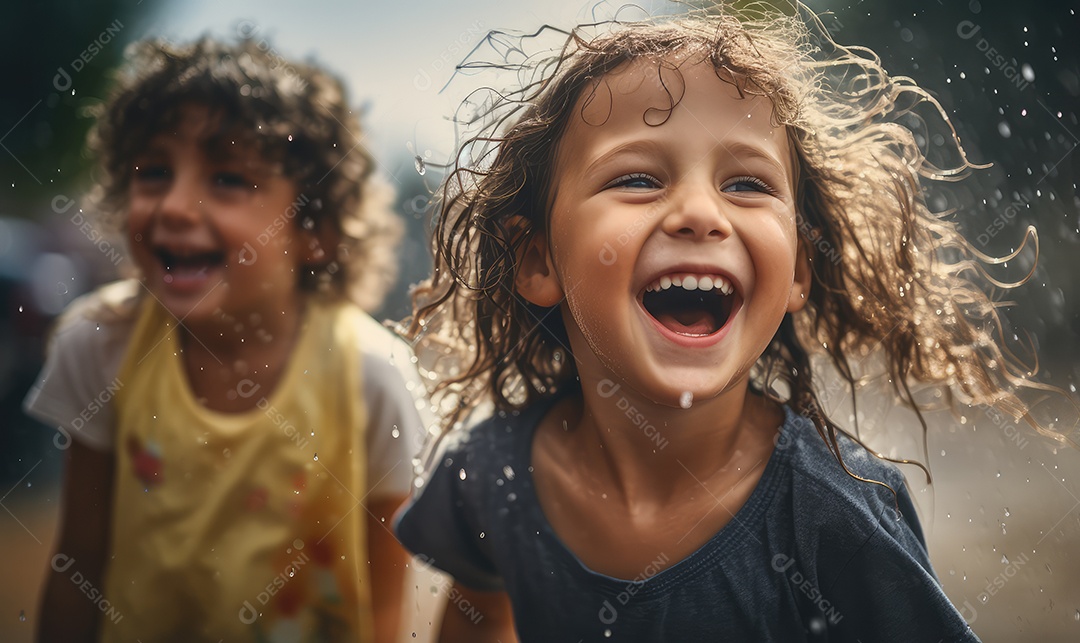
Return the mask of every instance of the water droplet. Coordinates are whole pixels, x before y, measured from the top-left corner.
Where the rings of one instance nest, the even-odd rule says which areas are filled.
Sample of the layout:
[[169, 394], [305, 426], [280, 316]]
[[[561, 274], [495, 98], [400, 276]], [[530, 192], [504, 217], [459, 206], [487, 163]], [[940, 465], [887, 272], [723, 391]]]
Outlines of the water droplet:
[[62, 295], [66, 295], [68, 292], [68, 287], [63, 283], [61, 282], [57, 284], [57, 290], [58, 294]]
[[1010, 511], [1006, 506], [1004, 509], [1004, 514], [1006, 517], [1010, 517], [1011, 515]]
[[294, 140], [292, 135], [291, 134], [287, 136], [287, 140], [290, 141], [290, 142]]
[[1003, 564], [1009, 564], [1010, 561], [1009, 560], [1006, 555], [1003, 554], [1000, 562]]
[[424, 159], [419, 155], [414, 156], [414, 165], [416, 170], [418, 174], [422, 176], [426, 174], [426, 165]]
[[305, 217], [302, 221], [302, 225], [305, 230], [310, 230], [314, 229], [315, 225], [313, 218], [309, 217]]
[[606, 638], [610, 638], [612, 635], [612, 631], [609, 629], [605, 629], [604, 634], [604, 635]]
[[400, 437], [400, 432], [396, 425], [392, 428], [391, 434], [392, 438], [396, 439]]
[[300, 539], [296, 539], [295, 541], [294, 539], [293, 547], [297, 550], [302, 550], [304, 547], [304, 542]]
[[480, 539], [484, 539], [486, 534], [484, 534], [486, 533], [481, 531], [480, 533], [479, 531], [479, 537]]
[[229, 458], [231, 457], [231, 453], [230, 449], [226, 448], [225, 448], [222, 453], [225, 458]]
[[319, 459], [319, 458], [316, 452], [314, 455], [314, 461], [318, 461]]
[[1075, 614], [1074, 615], [1074, 620], [1079, 621], [1080, 621], [1080, 610], [1076, 610]]
[[517, 497], [516, 493], [512, 492], [510, 492], [507, 496], [507, 501], [511, 502], [515, 501]]
[[679, 403], [681, 408], [686, 409], [691, 408], [693, 401], [693, 396], [692, 392], [688, 391], [684, 391], [680, 396]]
[[[18, 311], [18, 312], [22, 313], [24, 309], [23, 306], [19, 306]], [[1074, 391], [1075, 393], [1075, 388]]]
[[1035, 75], [1032, 68], [1028, 63], [1024, 63], [1021, 68], [1021, 72], [1025, 80], [1032, 83], [1035, 79]]
[[509, 480], [513, 480], [515, 477], [515, 473], [511, 466], [505, 465], [503, 469], [504, 476]]
[[25, 612], [24, 610], [20, 610], [19, 615], [19, 620], [20, 622], [24, 622], [26, 621], [26, 617]]
[[459, 472], [459, 477], [461, 480], [465, 480], [467, 476], [465, 469], [461, 468]]
[[288, 576], [291, 578], [295, 576], [295, 568], [290, 568], [288, 572]]

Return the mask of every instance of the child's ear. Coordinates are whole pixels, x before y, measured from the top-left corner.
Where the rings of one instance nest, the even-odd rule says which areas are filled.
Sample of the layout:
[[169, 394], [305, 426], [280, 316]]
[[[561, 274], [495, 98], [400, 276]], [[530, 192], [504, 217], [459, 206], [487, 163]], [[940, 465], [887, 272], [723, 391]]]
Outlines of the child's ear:
[[787, 312], [797, 312], [804, 307], [808, 299], [813, 278], [813, 271], [811, 261], [804, 241], [800, 238], [797, 244], [797, 252], [795, 263], [794, 281], [790, 292]]
[[[538, 306], [549, 307], [559, 304], [565, 296], [555, 272], [548, 246], [546, 235], [536, 231], [518, 250], [517, 269], [515, 279], [515, 286], [518, 293], [528, 301]], [[507, 226], [511, 229], [525, 226], [525, 222], [519, 216]]]

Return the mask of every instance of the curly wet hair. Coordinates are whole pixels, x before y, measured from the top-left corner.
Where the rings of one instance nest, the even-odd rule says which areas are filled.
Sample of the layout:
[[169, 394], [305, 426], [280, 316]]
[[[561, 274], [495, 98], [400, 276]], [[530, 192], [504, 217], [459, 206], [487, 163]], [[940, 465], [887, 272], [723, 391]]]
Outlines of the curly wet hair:
[[[825, 386], [816, 366], [830, 365], [853, 394], [866, 363], [880, 363], [896, 397], [919, 414], [928, 407], [912, 389], [918, 383], [945, 393], [952, 402], [987, 405], [1062, 441], [1069, 438], [1033, 421], [1017, 390], [1043, 387], [1004, 343], [994, 289], [1011, 286], [992, 279], [982, 266], [1003, 261], [975, 252], [947, 212], [932, 212], [926, 201], [927, 181], [958, 181], [978, 166], [969, 162], [942, 107], [909, 78], [890, 76], [870, 50], [837, 45], [814, 15], [801, 6], [792, 16], [759, 4], [737, 12], [721, 6], [674, 17], [578, 26], [567, 33], [555, 54], [528, 55], [528, 42], [554, 29], [521, 36], [492, 32], [487, 41], [505, 55], [496, 63], [466, 60], [461, 70], [491, 67], [518, 74], [516, 90], [484, 90], [468, 98], [458, 121], [484, 124], [462, 147], [440, 189], [433, 244], [434, 276], [414, 291], [414, 314], [407, 327], [439, 380], [432, 391], [452, 428], [485, 399], [504, 410], [519, 409], [578, 384], [561, 317], [553, 308], [540, 308], [515, 295], [516, 264], [531, 236], [547, 228], [559, 140], [576, 111], [584, 109], [603, 78], [635, 60], [677, 74], [680, 65], [705, 62], [744, 95], [769, 98], [775, 124], [785, 127], [794, 157], [798, 237], [812, 264], [813, 280], [805, 309], [786, 317], [752, 375], [753, 388], [809, 417], [839, 459], [838, 433], [846, 433], [827, 414], [819, 399]], [[946, 151], [926, 149], [920, 126], [935, 126], [945, 133]], [[645, 123], [658, 125], [656, 114], [644, 114]], [[671, 91], [671, 109], [680, 102], [677, 90]], [[1026, 240], [1038, 241], [1032, 228]]]
[[231, 43], [204, 37], [189, 43], [175, 44], [159, 38], [132, 43], [125, 53], [126, 63], [117, 71], [110, 96], [99, 108], [88, 141], [89, 152], [99, 161], [94, 186], [87, 199], [90, 210], [103, 220], [105, 228], [116, 232], [123, 228], [135, 160], [153, 136], [176, 125], [186, 105], [206, 105], [216, 118], [217, 134], [254, 146], [260, 156], [275, 165], [296, 184], [299, 197], [287, 214], [295, 225], [331, 232], [337, 249], [324, 249], [326, 258], [299, 276], [300, 289], [326, 291], [350, 298], [370, 312], [380, 305], [395, 276], [394, 250], [403, 229], [392, 209], [392, 190], [374, 176], [375, 162], [361, 143], [363, 135], [342, 81], [317, 65], [285, 60], [267, 39], [250, 37]]

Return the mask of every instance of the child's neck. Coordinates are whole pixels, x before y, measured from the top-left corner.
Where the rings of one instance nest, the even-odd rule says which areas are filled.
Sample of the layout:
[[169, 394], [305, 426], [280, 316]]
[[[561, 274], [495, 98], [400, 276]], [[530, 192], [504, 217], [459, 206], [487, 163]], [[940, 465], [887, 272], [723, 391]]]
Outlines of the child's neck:
[[757, 395], [749, 394], [746, 381], [714, 398], [693, 404], [689, 409], [675, 408], [655, 403], [624, 387], [605, 399], [594, 386], [584, 386], [584, 397], [576, 432], [580, 445], [621, 492], [625, 500], [632, 503], [653, 501], [662, 506], [670, 499], [681, 494], [698, 492], [712, 480], [731, 478], [732, 483], [754, 468], [760, 469], [771, 453], [771, 446], [783, 416], [780, 410]]
[[541, 420], [533, 444], [534, 486], [544, 514], [565, 545], [590, 569], [619, 578], [634, 579], [647, 565], [656, 565], [657, 552], [663, 552], [671, 564], [691, 555], [729, 523], [755, 490], [773, 450], [776, 430], [784, 418], [779, 409], [740, 387], [685, 410], [659, 405], [621, 389], [606, 397], [598, 394], [594, 381], [583, 378], [585, 397], [564, 398]]
[[253, 312], [236, 316], [223, 314], [198, 325], [186, 324], [182, 329], [183, 363], [191, 391], [202, 404], [212, 410], [229, 413], [241, 412], [254, 408], [260, 398], [269, 397], [285, 373], [299, 334], [305, 310], [305, 299], [298, 293], [295, 302], [279, 307], [271, 314]]

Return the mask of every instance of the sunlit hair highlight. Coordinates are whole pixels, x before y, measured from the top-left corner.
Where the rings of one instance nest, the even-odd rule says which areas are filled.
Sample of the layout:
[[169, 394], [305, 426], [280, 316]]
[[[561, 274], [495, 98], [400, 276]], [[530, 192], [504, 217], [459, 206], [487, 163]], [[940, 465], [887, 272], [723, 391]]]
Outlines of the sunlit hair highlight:
[[[415, 311], [407, 330], [437, 378], [434, 394], [451, 428], [486, 399], [502, 410], [516, 410], [579, 384], [558, 308], [538, 308], [515, 294], [516, 263], [524, 244], [547, 227], [559, 138], [605, 76], [636, 60], [677, 73], [680, 64], [706, 62], [745, 96], [764, 96], [772, 102], [775, 125], [786, 127], [795, 159], [797, 231], [812, 264], [813, 280], [805, 310], [787, 316], [753, 373], [753, 388], [809, 417], [839, 459], [838, 427], [819, 402], [823, 378], [815, 378], [815, 363], [831, 365], [854, 394], [859, 362], [879, 355], [897, 399], [919, 413], [926, 408], [911, 388], [922, 384], [943, 391], [953, 403], [988, 405], [1061, 441], [1069, 437], [1032, 420], [1018, 390], [1046, 388], [1032, 379], [1034, 370], [1012, 355], [1003, 340], [993, 288], [1017, 286], [991, 278], [983, 266], [1000, 261], [974, 251], [951, 219], [952, 212], [932, 212], [923, 193], [926, 181], [957, 181], [979, 166], [969, 162], [942, 107], [909, 78], [889, 76], [873, 51], [835, 44], [813, 14], [800, 5], [792, 16], [762, 4], [738, 11], [720, 7], [679, 16], [579, 26], [566, 34], [564, 46], [552, 55], [529, 55], [529, 42], [557, 30], [549, 28], [522, 37], [493, 31], [485, 44], [503, 59], [493, 62], [469, 58], [460, 70], [493, 69], [518, 75], [517, 88], [509, 91], [482, 90], [469, 98], [458, 115], [462, 125], [483, 124], [460, 149], [440, 190], [434, 233], [435, 275], [414, 291]], [[943, 149], [921, 148], [915, 132], [927, 126], [945, 133]], [[1038, 238], [1031, 228], [1024, 242], [1037, 256]], [[642, 115], [650, 126], [662, 123], [655, 113]]]

